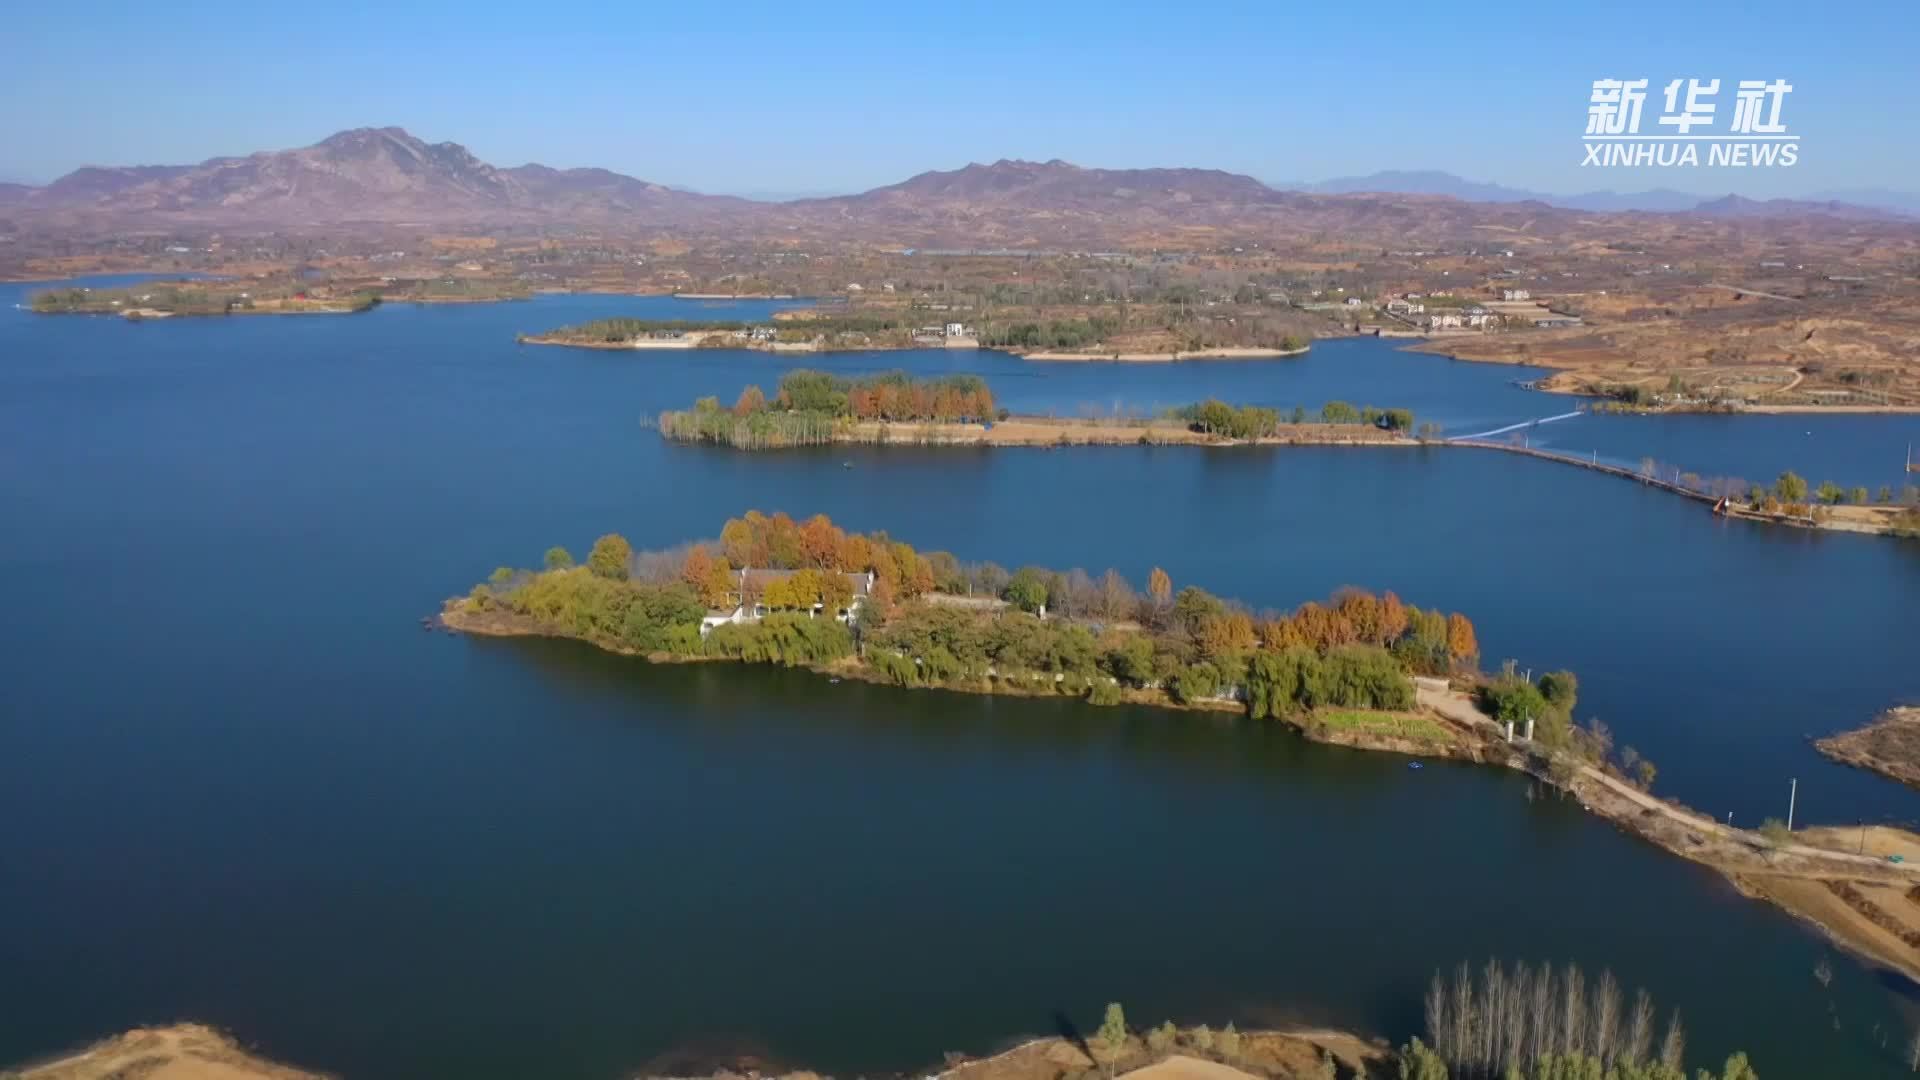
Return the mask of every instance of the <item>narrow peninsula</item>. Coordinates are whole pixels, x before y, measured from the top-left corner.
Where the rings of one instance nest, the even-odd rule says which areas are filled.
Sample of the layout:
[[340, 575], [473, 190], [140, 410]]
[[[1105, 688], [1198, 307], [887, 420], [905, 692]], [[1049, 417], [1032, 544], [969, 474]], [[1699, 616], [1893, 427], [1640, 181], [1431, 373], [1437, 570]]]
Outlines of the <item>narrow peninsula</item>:
[[804, 520], [752, 512], [725, 523], [718, 539], [642, 554], [616, 533], [599, 537], [583, 565], [556, 546], [536, 571], [499, 567], [486, 582], [444, 604], [438, 623], [474, 635], [565, 637], [658, 662], [729, 661], [803, 667], [831, 677], [963, 692], [1077, 697], [1096, 707], [1135, 704], [1244, 714], [1249, 722], [1285, 724], [1311, 739], [1362, 749], [1468, 761], [1519, 770], [1637, 836], [1724, 873], [1744, 891], [1795, 912], [1859, 954], [1920, 980], [1920, 915], [1905, 896], [1920, 883], [1919, 835], [1881, 828], [1873, 854], [1831, 829], [1790, 830], [1776, 821], [1741, 830], [1650, 794], [1658, 768], [1630, 747], [1616, 747], [1604, 723], [1575, 724], [1578, 678], [1564, 671], [1523, 679], [1509, 660], [1496, 675], [1481, 673], [1476, 629], [1467, 617], [1352, 588], [1289, 613], [1255, 612], [1154, 569], [1142, 594], [1119, 574], [963, 563], [947, 552], [922, 552], [883, 533], [849, 534], [821, 515]]

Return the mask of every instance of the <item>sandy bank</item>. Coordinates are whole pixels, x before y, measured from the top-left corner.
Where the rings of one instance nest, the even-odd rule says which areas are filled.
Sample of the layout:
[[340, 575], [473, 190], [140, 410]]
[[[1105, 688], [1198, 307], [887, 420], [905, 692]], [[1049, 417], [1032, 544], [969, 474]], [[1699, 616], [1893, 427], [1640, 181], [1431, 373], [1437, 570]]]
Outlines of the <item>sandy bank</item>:
[[229, 1037], [201, 1024], [181, 1024], [168, 1027], [136, 1029], [103, 1041], [79, 1053], [21, 1069], [15, 1074], [22, 1080], [266, 1080], [323, 1080], [323, 1076], [251, 1056]]
[[[1139, 1035], [1132, 1035], [1115, 1053], [1089, 1039], [1085, 1044], [1057, 1037], [1034, 1038], [986, 1058], [962, 1061], [937, 1074], [937, 1080], [1052, 1080], [1111, 1067], [1118, 1076], [1142, 1080], [1320, 1080], [1325, 1056], [1341, 1064], [1341, 1075], [1356, 1075], [1389, 1059], [1392, 1050], [1382, 1041], [1369, 1041], [1343, 1032], [1250, 1030], [1240, 1033], [1238, 1051], [1229, 1057], [1215, 1048], [1200, 1048], [1193, 1028], [1177, 1032], [1173, 1047], [1160, 1051], [1151, 1050]], [[1155, 1023], [1142, 1017], [1135, 1026]]]
[[1817, 740], [1814, 745], [1818, 751], [1836, 761], [1877, 773], [1920, 789], [1920, 705], [1891, 709], [1864, 727]]

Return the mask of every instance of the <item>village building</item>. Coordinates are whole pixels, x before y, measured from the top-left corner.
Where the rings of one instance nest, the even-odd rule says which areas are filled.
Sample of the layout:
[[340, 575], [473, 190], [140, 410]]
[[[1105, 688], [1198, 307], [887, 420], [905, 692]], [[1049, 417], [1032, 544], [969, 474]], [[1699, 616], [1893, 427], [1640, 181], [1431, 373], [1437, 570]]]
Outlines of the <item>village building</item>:
[[[704, 637], [719, 625], [756, 623], [772, 612], [762, 601], [770, 585], [790, 579], [802, 571], [761, 568], [745, 568], [735, 574], [735, 585], [740, 601], [729, 609], [710, 609], [702, 619], [700, 633]], [[875, 576], [871, 571], [860, 573], [821, 570], [814, 572], [825, 575], [839, 573], [849, 587], [849, 599], [844, 606], [831, 613], [832, 617], [850, 626], [872, 592]], [[827, 613], [821, 604], [815, 603], [807, 615], [817, 618]]]

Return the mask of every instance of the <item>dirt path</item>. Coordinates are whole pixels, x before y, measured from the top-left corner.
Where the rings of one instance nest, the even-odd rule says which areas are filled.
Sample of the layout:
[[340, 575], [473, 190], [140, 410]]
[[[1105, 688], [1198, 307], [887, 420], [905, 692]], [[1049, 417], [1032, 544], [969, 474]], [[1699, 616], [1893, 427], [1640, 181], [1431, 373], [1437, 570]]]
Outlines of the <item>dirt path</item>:
[[[1920, 983], [1920, 860], [1920, 836], [1897, 829], [1809, 828], [1798, 832], [1794, 841], [1775, 844], [1756, 832], [1731, 827], [1689, 808], [1659, 799], [1595, 767], [1581, 763], [1572, 789], [1584, 808], [1680, 856], [1719, 870], [1744, 894], [1770, 902], [1819, 928], [1829, 940]], [[1463, 693], [1418, 687], [1418, 701], [1453, 721], [1502, 741], [1504, 732]], [[1525, 767], [1524, 750], [1537, 749], [1516, 738], [1511, 765]], [[1894, 854], [1907, 861], [1889, 862]]]
[[[1754, 831], [1732, 828], [1694, 810], [1660, 799], [1590, 765], [1579, 765], [1582, 782], [1600, 788], [1609, 798], [1626, 802], [1639, 814], [1654, 813], [1680, 828], [1748, 848], [1765, 847], [1767, 843]], [[1792, 855], [1821, 862], [1818, 873], [1803, 873], [1797, 876], [1818, 876], [1823, 873], [1857, 871], [1881, 879], [1904, 879], [1920, 885], [1920, 862], [1895, 864], [1887, 861], [1884, 852], [1862, 854], [1817, 844], [1787, 843], [1768, 849], [1770, 856]], [[1495, 738], [1504, 736], [1501, 727], [1479, 710], [1469, 697], [1457, 691], [1436, 691], [1422, 687], [1416, 690], [1418, 702], [1461, 724], [1480, 729]], [[1779, 872], [1778, 865], [1758, 859], [1753, 869], [1764, 872]], [[1836, 829], [1807, 829], [1805, 835], [1824, 838], [1832, 835]], [[1513, 745], [1524, 750], [1529, 744], [1516, 737]], [[1884, 836], [1879, 842], [1883, 848], [1893, 842]], [[1911, 838], [1916, 850], [1920, 850], [1920, 838]]]
[[1800, 303], [1802, 299], [1798, 298], [1765, 292], [1741, 286], [1718, 283], [1708, 283], [1705, 288], [1727, 291], [1732, 293], [1794, 303]]

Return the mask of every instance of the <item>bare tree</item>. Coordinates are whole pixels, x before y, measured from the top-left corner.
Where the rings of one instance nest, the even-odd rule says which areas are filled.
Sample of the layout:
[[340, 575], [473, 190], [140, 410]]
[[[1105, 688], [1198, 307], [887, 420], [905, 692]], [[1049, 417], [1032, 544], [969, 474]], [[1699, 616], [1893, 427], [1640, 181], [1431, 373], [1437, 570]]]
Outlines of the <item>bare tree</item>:
[[1610, 970], [1604, 970], [1594, 994], [1592, 1004], [1593, 1016], [1591, 1029], [1593, 1054], [1601, 1059], [1604, 1065], [1611, 1067], [1616, 1059], [1621, 1011], [1621, 995], [1619, 986]]
[[1685, 1036], [1680, 1012], [1676, 1009], [1671, 1016], [1661, 1048], [1661, 1063], [1672, 1070], [1682, 1069], [1685, 1047]]
[[1584, 1032], [1586, 1015], [1583, 972], [1576, 966], [1569, 964], [1563, 974], [1560, 1033], [1558, 1040], [1560, 1053], [1567, 1054], [1587, 1051], [1587, 1045]]
[[1463, 960], [1457, 967], [1454, 978], [1451, 1049], [1450, 1055], [1453, 1060], [1462, 1061], [1468, 1060], [1473, 1037], [1474, 1013], [1473, 997], [1467, 965]]
[[1626, 1063], [1637, 1067], [1647, 1063], [1651, 1052], [1655, 1017], [1652, 998], [1644, 988], [1636, 992], [1623, 1054]]
[[1429, 1038], [1438, 1041], [1442, 1033], [1448, 1030], [1448, 1004], [1444, 980], [1437, 968], [1430, 982], [1424, 999], [1425, 1029]]
[[1118, 622], [1132, 617], [1139, 601], [1132, 588], [1116, 570], [1109, 569], [1101, 579], [1102, 605], [1102, 615], [1110, 622]]
[[1535, 973], [1528, 1006], [1530, 1035], [1525, 1057], [1530, 1061], [1560, 1052], [1551, 1020], [1551, 1004], [1555, 974], [1551, 963], [1545, 963]]

